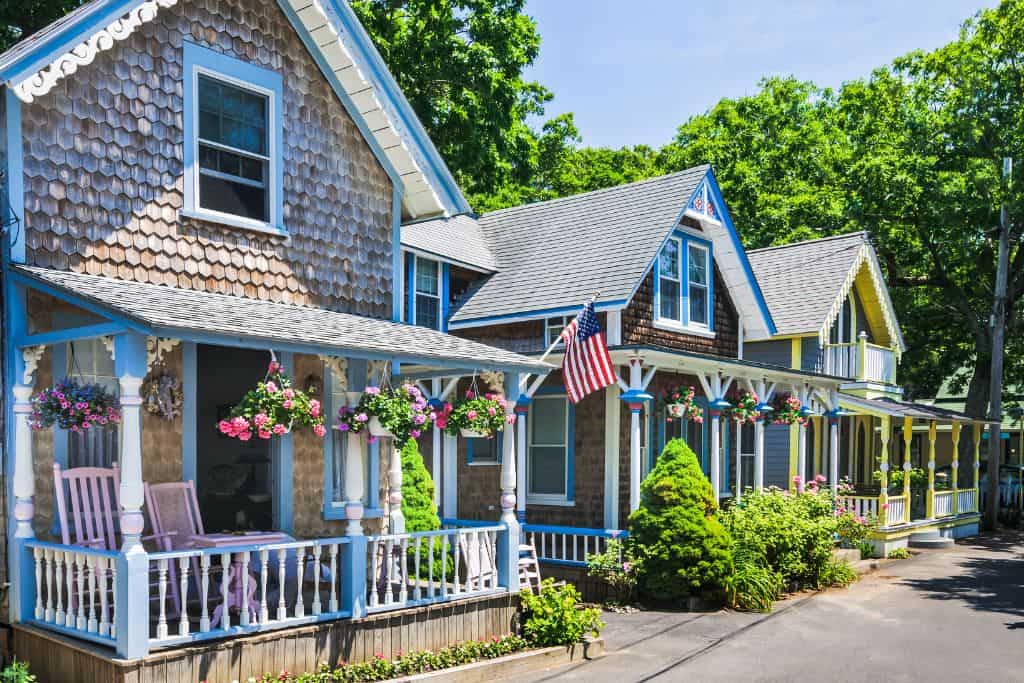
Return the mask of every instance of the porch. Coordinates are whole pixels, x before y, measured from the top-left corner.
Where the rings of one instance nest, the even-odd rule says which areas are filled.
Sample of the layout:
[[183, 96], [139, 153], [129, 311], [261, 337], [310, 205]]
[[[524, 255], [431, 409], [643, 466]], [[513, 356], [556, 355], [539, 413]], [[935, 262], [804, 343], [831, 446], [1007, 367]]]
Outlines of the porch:
[[[383, 377], [403, 382], [403, 373], [443, 372], [458, 377], [480, 375], [514, 387], [523, 371], [544, 373], [548, 367], [531, 359], [420, 328], [332, 312], [17, 266], [8, 273], [8, 301], [13, 302], [11, 349], [13, 406], [9, 445], [14, 467], [11, 614], [22, 647], [62, 647], [69, 661], [83, 652], [117, 666], [171, 660], [158, 653], [186, 651], [201, 659], [214, 649], [238, 651], [254, 641], [279, 649], [308, 637], [316, 650], [350, 653], [364, 631], [376, 643], [395, 622], [421, 629], [441, 628], [447, 642], [508, 632], [519, 586], [519, 526], [515, 517], [515, 439], [505, 439], [498, 506], [502, 518], [487, 523], [425, 532], [406, 532], [402, 511], [402, 471], [399, 451], [386, 440], [371, 444], [366, 435], [331, 433], [321, 441], [310, 430], [282, 433], [259, 459], [242, 452], [230, 473], [241, 478], [232, 495], [198, 497], [196, 516], [218, 533], [171, 531], [181, 543], [163, 543], [146, 488], [156, 484], [207, 479], [234, 442], [202, 440], [206, 431], [216, 434], [214, 419], [204, 428], [203, 395], [213, 384], [234, 385], [223, 364], [202, 362], [204, 349], [233, 349], [236, 355], [260, 353], [280, 361], [291, 377], [310, 376], [329, 420], [340, 405]], [[90, 340], [110, 353], [122, 419], [112, 438], [99, 440], [117, 449], [76, 463], [89, 476], [76, 484], [60, 478], [75, 450], [64, 430], [33, 431], [30, 399], [38, 386], [61, 375], [59, 347]], [[184, 395], [178, 430], [143, 408], [142, 381], [163, 361], [183, 377]], [[265, 660], [271, 669], [296, 659], [282, 650]], [[455, 383], [432, 392], [421, 382], [425, 395], [440, 399]], [[264, 673], [250, 668], [236, 679]]]

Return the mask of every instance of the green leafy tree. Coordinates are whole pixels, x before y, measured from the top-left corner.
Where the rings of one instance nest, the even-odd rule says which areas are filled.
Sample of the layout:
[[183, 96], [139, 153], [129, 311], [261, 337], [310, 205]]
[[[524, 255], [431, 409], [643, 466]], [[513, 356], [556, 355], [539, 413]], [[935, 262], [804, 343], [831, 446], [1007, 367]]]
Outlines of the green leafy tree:
[[730, 536], [715, 518], [716, 506], [711, 485], [703, 473], [694, 452], [680, 439], [673, 439], [667, 443], [656, 464], [642, 484], [640, 506], [629, 518], [630, 544], [642, 560], [638, 581], [640, 592], [657, 600], [676, 601], [692, 596], [719, 595], [733, 567]]
[[0, 6], [0, 52], [5, 51], [19, 41], [41, 29], [81, 4], [80, 0], [5, 0]]

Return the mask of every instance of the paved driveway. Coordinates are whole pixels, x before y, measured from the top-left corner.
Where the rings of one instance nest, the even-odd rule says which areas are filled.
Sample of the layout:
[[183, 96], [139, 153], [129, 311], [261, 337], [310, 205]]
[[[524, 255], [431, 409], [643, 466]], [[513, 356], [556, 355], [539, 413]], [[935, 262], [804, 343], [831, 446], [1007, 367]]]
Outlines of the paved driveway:
[[848, 589], [805, 595], [781, 604], [769, 617], [723, 611], [709, 614], [642, 612], [629, 615], [609, 615], [606, 639], [610, 652], [603, 659], [550, 673], [534, 680], [629, 683], [635, 681], [864, 681], [1024, 681], [1024, 535], [1007, 535], [969, 540], [950, 550], [928, 552], [911, 560], [887, 564]]

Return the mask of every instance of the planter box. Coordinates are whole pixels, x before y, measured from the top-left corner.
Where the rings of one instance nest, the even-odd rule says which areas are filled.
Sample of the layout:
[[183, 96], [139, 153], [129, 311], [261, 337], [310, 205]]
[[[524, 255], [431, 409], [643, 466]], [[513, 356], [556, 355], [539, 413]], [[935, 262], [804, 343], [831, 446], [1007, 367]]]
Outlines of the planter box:
[[448, 669], [405, 677], [392, 680], [404, 682], [429, 681], [433, 683], [487, 683], [498, 680], [518, 680], [532, 673], [581, 661], [594, 659], [604, 654], [604, 641], [599, 638], [591, 641], [571, 646], [560, 646], [522, 652], [496, 659], [477, 662]]

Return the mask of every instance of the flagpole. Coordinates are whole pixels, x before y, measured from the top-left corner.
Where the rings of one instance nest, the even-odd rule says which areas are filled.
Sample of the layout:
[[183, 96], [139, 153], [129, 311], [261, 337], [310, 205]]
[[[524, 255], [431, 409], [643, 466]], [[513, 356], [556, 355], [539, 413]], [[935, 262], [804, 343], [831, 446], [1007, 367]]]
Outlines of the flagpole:
[[[553, 341], [538, 360], [538, 362], [543, 362], [551, 354], [561, 341], [560, 337]], [[528, 382], [530, 375], [525, 375], [520, 382], [519, 391], [521, 392]], [[593, 304], [600, 295], [601, 294], [600, 289], [592, 295], [588, 303]]]

